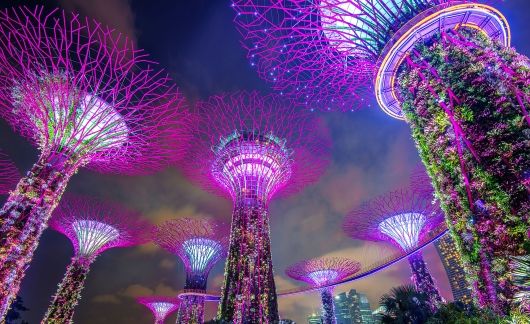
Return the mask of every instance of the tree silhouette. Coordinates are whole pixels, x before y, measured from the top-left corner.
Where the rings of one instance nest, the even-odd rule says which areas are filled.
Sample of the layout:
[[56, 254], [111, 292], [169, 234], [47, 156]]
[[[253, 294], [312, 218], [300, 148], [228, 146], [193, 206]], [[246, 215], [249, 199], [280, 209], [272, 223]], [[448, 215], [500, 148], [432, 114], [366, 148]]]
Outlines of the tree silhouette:
[[22, 319], [22, 314], [20, 314], [26, 312], [30, 309], [24, 306], [22, 297], [18, 296], [17, 296], [6, 316], [6, 323], [9, 324], [28, 324], [30, 323]]
[[382, 320], [382, 323], [404, 324], [423, 324], [431, 315], [431, 311], [428, 302], [428, 296], [424, 293], [419, 291], [412, 285], [405, 285], [403, 286], [395, 287], [391, 289], [390, 293], [386, 294], [381, 297], [380, 304], [385, 310]]

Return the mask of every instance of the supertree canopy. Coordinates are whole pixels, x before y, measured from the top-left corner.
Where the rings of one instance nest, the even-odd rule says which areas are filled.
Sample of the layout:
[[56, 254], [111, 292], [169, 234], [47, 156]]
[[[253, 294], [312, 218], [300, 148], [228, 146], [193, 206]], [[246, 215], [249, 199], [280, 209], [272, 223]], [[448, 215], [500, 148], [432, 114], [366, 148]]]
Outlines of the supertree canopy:
[[[154, 229], [154, 239], [157, 244], [163, 248], [179, 256], [185, 265], [186, 269], [186, 281], [185, 285], [186, 295], [182, 297], [183, 300], [180, 307], [179, 318], [182, 323], [204, 323], [204, 307], [205, 299], [200, 295], [206, 291], [208, 274], [213, 266], [221, 259], [226, 256], [226, 252], [228, 247], [229, 226], [217, 221], [210, 219], [203, 219], [181, 218], [183, 219], [170, 220], [165, 222]], [[197, 292], [196, 296], [193, 292]]]
[[183, 99], [169, 78], [162, 72], [154, 71], [154, 64], [143, 51], [134, 49], [132, 42], [95, 21], [58, 10], [46, 14], [41, 6], [34, 9], [23, 7], [0, 11], [0, 115], [8, 121], [14, 129], [34, 143], [40, 150], [38, 161], [19, 183], [0, 212], [0, 317], [4, 316], [12, 298], [16, 295], [22, 278], [43, 231], [71, 176], [76, 173], [79, 167], [86, 166], [98, 171], [132, 174], [154, 171], [181, 156], [188, 136], [187, 127], [188, 113], [183, 110]]
[[431, 197], [436, 201], [438, 200], [434, 197], [433, 198], [434, 193], [434, 189], [430, 178], [423, 165], [423, 164], [416, 165], [410, 175], [410, 187], [414, 190], [421, 193]]
[[392, 117], [406, 120], [412, 128], [412, 134], [446, 216], [447, 223], [454, 236], [480, 306], [489, 306], [499, 313], [505, 313], [516, 306], [510, 304], [517, 290], [509, 274], [509, 257], [527, 255], [530, 245], [526, 230], [530, 224], [530, 161], [527, 144], [530, 134], [529, 98], [530, 61], [509, 47], [511, 35], [507, 20], [498, 10], [474, 0], [333, 0], [307, 1], [234, 0], [233, 6], [237, 13], [235, 21], [242, 33], [249, 57], [262, 76], [272, 81], [276, 89], [313, 107], [342, 110], [353, 109], [357, 100], [353, 94], [367, 79], [372, 79], [377, 100], [382, 109]]
[[237, 323], [270, 323], [279, 321], [270, 249], [269, 219], [268, 206], [270, 199], [282, 192], [291, 193], [316, 180], [326, 167], [329, 156], [329, 136], [324, 126], [309, 113], [299, 113], [290, 103], [274, 95], [262, 96], [255, 92], [239, 92], [229, 95], [218, 95], [196, 105], [200, 119], [186, 166], [187, 174], [205, 187], [230, 197], [234, 204], [228, 258], [225, 269], [225, 279], [218, 316], [220, 320]]
[[81, 297], [82, 290], [91, 265], [98, 255], [108, 249], [118, 247], [126, 247], [144, 243], [148, 240], [151, 227], [149, 223], [140, 219], [140, 215], [133, 211], [128, 210], [118, 205], [99, 201], [86, 197], [67, 197], [58, 207], [50, 221], [50, 227], [68, 237], [72, 243], [75, 253], [46, 313], [42, 323], [72, 323], [75, 307]]
[[[401, 189], [376, 198], [371, 201], [365, 203], [359, 208], [350, 212], [344, 220], [343, 229], [351, 238], [378, 241], [389, 241], [403, 251], [408, 252], [419, 246], [429, 232], [445, 228], [442, 211], [438, 209], [437, 205], [433, 205], [428, 197], [411, 190]], [[429, 297], [431, 306], [435, 309], [443, 301], [432, 277], [429, 272], [420, 252], [415, 252], [408, 257], [412, 273], [412, 280], [418, 290], [426, 293]]]
[[15, 188], [21, 176], [19, 171], [15, 164], [11, 161], [7, 155], [0, 151], [0, 195], [4, 195], [8, 193]]
[[177, 298], [172, 297], [154, 296], [150, 296], [146, 297], [138, 297], [137, 302], [145, 306], [151, 310], [155, 319], [155, 324], [163, 324], [165, 320], [171, 313], [175, 311], [179, 308], [180, 302]]
[[334, 310], [333, 295], [333, 287], [329, 285], [339, 281], [356, 273], [361, 269], [360, 263], [346, 258], [333, 257], [320, 258], [302, 261], [293, 265], [286, 270], [287, 275], [294, 279], [303, 281], [314, 287], [324, 287], [320, 289], [321, 293], [322, 311], [321, 315], [324, 324], [336, 323], [336, 318]]

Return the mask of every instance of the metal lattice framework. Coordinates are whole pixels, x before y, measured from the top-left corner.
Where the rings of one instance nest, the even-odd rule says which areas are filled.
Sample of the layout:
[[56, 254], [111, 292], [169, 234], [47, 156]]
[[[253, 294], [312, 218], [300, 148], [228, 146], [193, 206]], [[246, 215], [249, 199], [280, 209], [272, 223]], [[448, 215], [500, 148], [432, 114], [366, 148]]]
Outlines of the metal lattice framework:
[[156, 227], [154, 231], [154, 240], [156, 244], [168, 251], [179, 256], [186, 268], [187, 278], [185, 289], [206, 289], [206, 282], [209, 272], [213, 266], [225, 256], [227, 251], [229, 238], [229, 226], [219, 221], [212, 219], [204, 219], [182, 218], [167, 221]]
[[4, 152], [0, 152], [0, 194], [8, 194], [12, 190], [14, 190], [21, 176], [19, 171], [15, 164], [14, 164]]
[[0, 11], [0, 45], [3, 49], [0, 55], [0, 110], [1, 114], [18, 132], [26, 137], [43, 152], [61, 153], [83, 165], [102, 172], [143, 173], [158, 169], [183, 154], [185, 146], [171, 144], [189, 138], [188, 125], [189, 118], [184, 109], [184, 99], [167, 75], [161, 70], [155, 70], [156, 64], [141, 50], [135, 49], [131, 41], [107, 28], [96, 21], [58, 10], [46, 13], [43, 7], [33, 8], [22, 7]]
[[165, 320], [168, 316], [179, 308], [180, 302], [178, 298], [161, 296], [148, 296], [144, 297], [137, 297], [137, 302], [147, 307], [152, 313], [155, 319], [155, 324], [163, 324]]
[[[457, 16], [452, 9], [442, 19], [440, 24], [429, 29], [428, 33], [439, 26], [451, 28], [459, 24], [478, 26], [491, 36], [498, 37], [497, 32], [508, 27], [494, 9], [485, 15], [483, 8], [475, 9], [473, 0], [331, 0], [312, 1], [300, 0], [277, 1], [259, 0], [235, 0], [232, 5], [237, 14], [234, 20], [243, 37], [243, 44], [247, 51], [252, 66], [256, 67], [261, 77], [271, 82], [274, 88], [283, 94], [288, 95], [313, 108], [345, 111], [354, 110], [361, 106], [359, 99], [369, 90], [367, 86], [374, 75], [379, 74], [383, 76], [392, 74], [390, 68], [379, 71], [390, 46], [398, 42], [400, 37], [408, 31], [414, 21], [442, 11], [451, 6], [472, 4], [463, 10], [472, 14]], [[403, 118], [400, 108], [394, 105], [392, 98], [378, 93], [381, 87], [384, 93], [392, 85], [383, 80], [382, 84], [376, 84], [379, 102], [386, 113], [396, 118]], [[399, 52], [402, 56], [408, 48]], [[439, 17], [431, 17], [432, 22]]]
[[0, 10], [0, 114], [16, 131], [30, 140], [40, 151], [39, 159], [10, 195], [0, 214], [0, 319], [4, 316], [13, 297], [17, 292], [22, 278], [52, 211], [56, 206], [71, 176], [76, 173], [79, 167], [86, 166], [97, 171], [130, 174], [143, 174], [158, 170], [183, 156], [189, 137], [189, 114], [185, 109], [184, 99], [168, 76], [141, 50], [135, 49], [131, 41], [96, 21], [57, 9], [47, 13], [41, 5], [33, 8], [19, 7]]
[[362, 106], [361, 98], [368, 92], [366, 87], [377, 69], [377, 61], [381, 51], [394, 32], [415, 14], [435, 5], [450, 1], [445, 0], [396, 1], [392, 0], [333, 0], [311, 1], [300, 0], [278, 1], [256, 0], [235, 0], [232, 5], [237, 13], [234, 20], [243, 37], [243, 42], [252, 66], [256, 66], [261, 77], [271, 82], [274, 88], [284, 94], [296, 97], [301, 102], [320, 109], [345, 111], [356, 110]]
[[230, 198], [234, 203], [229, 251], [225, 269], [225, 282], [218, 317], [229, 322], [240, 323], [244, 321], [257, 322], [274, 322], [279, 320], [270, 249], [270, 242], [268, 205], [271, 199], [280, 193], [285, 194], [292, 193], [317, 180], [328, 164], [330, 144], [328, 131], [320, 121], [309, 112], [301, 112], [288, 101], [276, 95], [263, 96], [256, 92], [236, 92], [211, 97], [208, 101], [197, 103], [197, 112], [200, 117], [192, 147], [185, 168], [187, 174], [205, 188]]
[[42, 322], [47, 323], [67, 323], [72, 322], [75, 308], [81, 298], [81, 294], [92, 263], [100, 253], [110, 248], [131, 246], [144, 243], [149, 239], [150, 223], [140, 219], [139, 213], [128, 210], [116, 204], [101, 201], [87, 197], [67, 197], [56, 210], [54, 215], [50, 221], [51, 228], [67, 236], [74, 246], [75, 254], [68, 267], [66, 273], [55, 294]]
[[404, 251], [412, 249], [421, 244], [424, 236], [433, 229], [445, 226], [443, 213], [435, 203], [433, 206], [431, 198], [419, 192], [408, 189], [401, 189], [378, 197], [365, 203], [359, 208], [350, 212], [345, 219], [343, 225], [344, 231], [351, 237], [355, 239], [364, 239], [374, 241], [389, 241]]
[[235, 201], [242, 199], [257, 199], [265, 203], [281, 191], [286, 194], [295, 192], [318, 179], [328, 164], [330, 144], [328, 130], [310, 113], [300, 113], [290, 102], [275, 95], [261, 95], [257, 92], [240, 91], [230, 94], [224, 94], [213, 96], [207, 101], [197, 103], [197, 112], [200, 116], [200, 120], [185, 168], [188, 175], [206, 189], [231, 198]]
[[212, 219], [202, 219], [183, 218], [167, 221], [156, 227], [154, 231], [154, 239], [157, 244], [170, 252], [179, 256], [186, 268], [186, 280], [184, 290], [190, 293], [183, 297], [180, 308], [178, 322], [187, 323], [200, 323], [204, 322], [204, 308], [205, 298], [200, 295], [206, 291], [208, 275], [212, 267], [225, 256], [228, 248], [229, 235], [230, 229], [228, 225], [222, 222]]
[[286, 269], [286, 274], [290, 277], [297, 280], [303, 281], [315, 287], [326, 285], [342, 280], [355, 274], [362, 268], [360, 263], [347, 258], [335, 257], [324, 257], [301, 261], [295, 264]]
[[[409, 189], [401, 189], [376, 198], [364, 204], [359, 208], [349, 213], [343, 222], [343, 229], [349, 236], [355, 239], [364, 239], [376, 241], [389, 241], [404, 252], [412, 251], [427, 240], [431, 232], [438, 232], [446, 228], [443, 214], [438, 204], [432, 204], [432, 196]], [[443, 302], [435, 283], [420, 252], [408, 256], [412, 274], [412, 281], [418, 289], [426, 293], [433, 311]]]
[[[371, 70], [376, 98], [381, 109], [391, 117], [407, 120], [413, 131], [414, 139], [435, 186], [436, 196], [446, 211], [447, 221], [453, 234], [458, 234], [459, 250], [474, 287], [474, 294], [480, 305], [490, 307], [499, 314], [507, 314], [517, 289], [512, 283], [506, 261], [511, 255], [525, 254], [528, 243], [522, 229], [527, 225], [528, 205], [528, 161], [523, 145], [530, 120], [527, 107], [530, 96], [527, 90], [528, 59], [510, 48], [511, 32], [507, 19], [496, 9], [488, 4], [495, 1], [465, 0], [344, 0], [299, 1], [236, 0], [233, 5], [237, 13], [235, 21], [242, 33], [252, 64], [256, 65], [262, 76], [271, 80], [275, 88], [312, 106], [319, 100], [324, 102], [349, 96], [352, 91], [343, 91], [337, 84], [329, 83], [331, 90], [320, 82], [334, 77], [348, 79]], [[317, 70], [333, 76], [325, 79], [312, 71], [316, 65], [325, 66]], [[509, 154], [494, 148], [505, 145]], [[510, 120], [522, 120], [515, 126], [510, 124]], [[505, 229], [505, 235], [497, 234], [499, 228]]]
[[91, 259], [108, 249], [118, 247], [127, 247], [145, 243], [150, 239], [149, 234], [151, 226], [147, 221], [143, 220], [138, 212], [130, 210], [115, 203], [105, 202], [90, 197], [70, 196], [63, 200], [56, 210], [49, 223], [50, 227], [68, 237], [72, 243], [77, 257]]
[[434, 190], [431, 179], [427, 173], [424, 166], [422, 164], [418, 164], [413, 170], [410, 175], [410, 187], [414, 190], [424, 194], [427, 196], [434, 196]]

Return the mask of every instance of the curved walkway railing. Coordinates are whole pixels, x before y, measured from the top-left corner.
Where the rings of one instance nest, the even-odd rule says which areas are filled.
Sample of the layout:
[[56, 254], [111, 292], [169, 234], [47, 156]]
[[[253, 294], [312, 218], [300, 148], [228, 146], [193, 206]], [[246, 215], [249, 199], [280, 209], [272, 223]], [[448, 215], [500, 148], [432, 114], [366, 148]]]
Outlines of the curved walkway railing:
[[[278, 297], [285, 297], [304, 293], [329, 287], [333, 287], [365, 278], [387, 268], [388, 267], [422, 250], [427, 246], [440, 238], [448, 232], [447, 228], [440, 231], [440, 232], [431, 234], [424, 242], [415, 248], [404, 253], [401, 253], [397, 256], [394, 255], [380, 261], [372, 264], [368, 267], [352, 276], [335, 283], [330, 284], [317, 287], [299, 287], [281, 292], [277, 293]], [[200, 290], [183, 290], [178, 295], [179, 298], [191, 295], [205, 297], [205, 301], [219, 301], [220, 297], [217, 293]]]

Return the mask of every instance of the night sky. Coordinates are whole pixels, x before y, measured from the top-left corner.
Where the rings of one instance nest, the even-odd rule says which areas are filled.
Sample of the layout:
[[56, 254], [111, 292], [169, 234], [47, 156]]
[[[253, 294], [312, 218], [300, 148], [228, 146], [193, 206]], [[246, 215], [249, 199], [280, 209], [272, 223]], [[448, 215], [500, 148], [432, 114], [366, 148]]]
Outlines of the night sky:
[[[364, 201], [407, 184], [409, 172], [420, 162], [407, 125], [384, 114], [377, 106], [373, 97], [365, 99], [368, 104], [359, 111], [351, 113], [322, 113], [331, 130], [333, 141], [333, 158], [330, 167], [317, 184], [308, 187], [298, 195], [271, 202], [272, 252], [278, 291], [304, 285], [288, 278], [284, 273], [286, 267], [302, 259], [328, 255], [349, 257], [364, 262], [373, 262], [395, 251], [391, 245], [355, 241], [342, 234], [341, 225], [344, 215]], [[243, 89], [270, 92], [269, 85], [260, 80], [246, 59], [239, 42], [240, 37], [232, 22], [234, 14], [228, 0], [131, 1], [123, 0], [60, 0], [47, 2], [48, 7], [59, 6], [97, 19], [134, 39], [139, 48], [143, 48], [170, 73], [191, 102], [219, 92]], [[117, 323], [152, 323], [151, 313], [133, 299], [138, 296], [155, 294], [174, 295], [183, 287], [185, 277], [183, 265], [176, 257], [150, 244], [139, 247], [107, 250], [96, 260], [88, 277], [82, 299], [76, 310], [75, 322], [80, 324]], [[156, 225], [169, 218], [211, 216], [230, 221], [231, 203], [203, 191], [186, 180], [175, 167], [151, 176], [131, 177], [101, 174], [83, 170], [73, 177], [67, 189], [67, 193], [84, 194], [118, 202], [140, 211]], [[40, 321], [73, 253], [70, 242], [60, 234], [48, 229], [43, 236], [33, 261], [23, 282], [21, 293], [26, 307], [30, 309], [23, 317], [32, 324]], [[336, 293], [354, 288], [367, 294], [374, 310], [381, 295], [394, 286], [409, 282], [410, 272], [405, 260], [386, 270], [363, 280], [338, 287]], [[523, 54], [530, 55], [530, 22], [528, 18], [529, 0], [510, 0], [497, 5], [512, 24], [513, 45]], [[22, 172], [26, 172], [36, 160], [38, 151], [0, 120], [0, 148], [14, 160]], [[279, 299], [280, 315], [305, 324], [307, 315], [320, 308], [318, 292]], [[448, 282], [435, 249], [431, 246], [424, 250], [425, 257], [445, 299], [452, 299]], [[224, 262], [220, 262], [210, 274], [208, 290], [219, 290], [222, 280]], [[214, 316], [217, 304], [208, 304], [207, 320]], [[2, 1], [1, 7], [36, 2]], [[174, 322], [175, 314], [167, 322]]]

